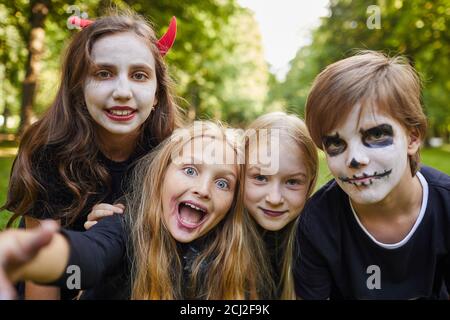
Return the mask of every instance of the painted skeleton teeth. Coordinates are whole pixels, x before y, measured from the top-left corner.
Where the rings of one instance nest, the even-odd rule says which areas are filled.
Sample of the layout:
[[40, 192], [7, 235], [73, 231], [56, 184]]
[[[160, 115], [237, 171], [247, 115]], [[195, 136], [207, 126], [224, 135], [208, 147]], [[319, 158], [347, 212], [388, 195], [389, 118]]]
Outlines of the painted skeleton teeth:
[[[339, 177], [339, 178], [342, 182], [346, 182], [352, 184], [356, 186], [361, 185], [366, 186], [370, 184], [373, 184], [373, 180], [376, 179], [380, 179], [386, 177], [390, 175], [392, 171], [392, 169], [387, 170], [386, 168], [382, 173], [378, 173], [376, 170], [373, 175], [368, 175], [367, 173], [363, 173], [359, 176], [353, 174], [353, 178], [347, 177]], [[369, 178], [369, 181], [363, 182], [356, 181], [359, 179], [366, 179]]]
[[184, 203], [184, 205], [188, 206], [196, 210], [203, 212], [205, 212], [205, 210], [194, 205], [190, 203]]
[[367, 182], [349, 182], [352, 184], [356, 186], [366, 186], [371, 185], [373, 184], [373, 180], [375, 179], [369, 179], [369, 181]]

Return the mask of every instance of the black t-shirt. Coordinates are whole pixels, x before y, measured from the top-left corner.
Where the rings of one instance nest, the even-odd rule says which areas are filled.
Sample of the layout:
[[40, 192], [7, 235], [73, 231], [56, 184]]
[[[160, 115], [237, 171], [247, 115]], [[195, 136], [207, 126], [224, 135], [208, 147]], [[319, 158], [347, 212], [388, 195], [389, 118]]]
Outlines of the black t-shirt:
[[[103, 185], [99, 183], [96, 192], [89, 197], [87, 202], [83, 209], [73, 223], [66, 225], [65, 217], [61, 217], [61, 212], [63, 208], [67, 208], [74, 200], [74, 196], [63, 182], [58, 172], [54, 154], [51, 148], [47, 148], [44, 152], [39, 152], [34, 159], [35, 176], [46, 191], [46, 194], [38, 193], [38, 197], [31, 210], [27, 215], [37, 219], [61, 219], [62, 224], [67, 230], [84, 231], [84, 224], [94, 205], [101, 202], [111, 204], [113, 204], [123, 196], [128, 184], [131, 171], [136, 161], [145, 153], [141, 152], [135, 152], [130, 158], [125, 161], [121, 162], [112, 161], [99, 152], [98, 157], [98, 162], [104, 166], [110, 175], [110, 186]], [[69, 290], [64, 287], [61, 291], [61, 300], [73, 299], [78, 294], [78, 290]], [[18, 285], [19, 296], [23, 296], [24, 291], [23, 284]], [[24, 228], [24, 223], [22, 219], [20, 226]]]
[[316, 193], [307, 204], [301, 215], [297, 235], [298, 255], [294, 262], [295, 289], [298, 296], [304, 299], [442, 299], [448, 299], [448, 292], [446, 288], [450, 288], [450, 177], [432, 168], [423, 167], [417, 175], [423, 187], [423, 198], [421, 211], [414, 226], [406, 237], [399, 243], [390, 245], [381, 244], [369, 234], [359, 221], [351, 206], [348, 196], [337, 184], [334, 180], [329, 182]]

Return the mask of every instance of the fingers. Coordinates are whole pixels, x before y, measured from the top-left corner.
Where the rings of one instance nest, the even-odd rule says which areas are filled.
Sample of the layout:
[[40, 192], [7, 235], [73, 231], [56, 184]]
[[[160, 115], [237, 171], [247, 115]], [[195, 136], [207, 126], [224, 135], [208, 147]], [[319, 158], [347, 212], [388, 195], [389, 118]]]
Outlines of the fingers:
[[46, 220], [42, 222], [40, 227], [33, 229], [28, 232], [22, 237], [18, 238], [20, 247], [23, 253], [23, 257], [27, 260], [32, 258], [33, 256], [37, 254], [40, 249], [50, 243], [51, 240], [54, 234], [59, 228], [58, 224], [52, 220]]
[[0, 266], [0, 300], [12, 300], [16, 298], [16, 292], [12, 284], [6, 275], [6, 274], [2, 266]]
[[87, 216], [88, 221], [95, 221], [107, 216], [113, 215], [115, 213], [119, 213], [119, 214], [123, 213], [124, 207], [123, 205], [112, 205], [104, 203], [100, 203], [102, 204], [95, 205], [92, 210], [88, 217]]
[[105, 210], [112, 211], [115, 213], [123, 213], [124, 207], [122, 204], [111, 205], [111, 204], [104, 203], [100, 203], [100, 204], [95, 205], [92, 210], [92, 211], [99, 210]]
[[94, 206], [91, 212], [87, 217], [87, 220], [83, 227], [87, 230], [88, 230], [94, 225], [101, 219], [105, 217], [113, 215], [115, 213], [122, 214], [125, 208], [126, 207], [122, 204], [117, 204], [113, 205], [105, 203], [101, 203]]
[[119, 214], [123, 213], [124, 207], [125, 209], [124, 205], [120, 204], [112, 205], [105, 203], [101, 203], [94, 206], [90, 214], [88, 215], [87, 220], [90, 221], [95, 221], [99, 220], [104, 217], [113, 215], [115, 213], [119, 213]]
[[123, 204], [119, 203], [113, 205], [116, 207], [118, 207], [122, 209], [122, 212], [125, 208], [125, 206]]
[[55, 221], [43, 221], [40, 227], [27, 231], [7, 231], [1, 234], [0, 259], [0, 299], [14, 299], [16, 295], [15, 290], [12, 284], [13, 276], [13, 272], [29, 261], [38, 253], [40, 249], [48, 244], [59, 227]]
[[16, 298], [16, 292], [13, 286], [12, 282], [7, 273], [7, 269], [9, 269], [9, 265], [14, 258], [13, 257], [14, 252], [11, 252], [15, 246], [11, 244], [11, 239], [6, 239], [10, 234], [5, 230], [1, 239], [2, 242], [0, 248], [0, 300], [11, 300]]
[[87, 231], [88, 230], [93, 226], [98, 223], [96, 222], [98, 221], [86, 221], [84, 225], [84, 227]]
[[101, 219], [102, 218], [113, 215], [115, 213], [111, 210], [94, 210], [88, 215], [87, 220], [90, 221], [96, 221]]

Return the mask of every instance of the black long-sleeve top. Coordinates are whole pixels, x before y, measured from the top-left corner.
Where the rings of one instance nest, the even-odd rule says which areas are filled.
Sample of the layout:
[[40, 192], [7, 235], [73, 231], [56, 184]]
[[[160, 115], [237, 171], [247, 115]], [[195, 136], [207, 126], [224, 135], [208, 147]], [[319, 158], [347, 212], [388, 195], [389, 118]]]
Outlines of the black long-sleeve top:
[[[84, 290], [81, 299], [129, 299], [131, 295], [131, 267], [132, 255], [129, 235], [130, 231], [123, 215], [116, 214], [100, 220], [97, 224], [87, 231], [83, 232], [61, 229], [62, 234], [69, 240], [70, 252], [66, 270], [71, 271], [63, 273], [59, 279], [51, 284], [64, 288], [75, 282], [73, 277], [75, 273], [70, 266], [76, 266], [80, 272], [80, 289]], [[201, 238], [186, 244], [177, 243], [178, 251], [182, 260], [183, 274], [183, 294], [186, 298], [191, 294], [189, 290], [192, 261], [200, 254], [214, 232], [213, 230]], [[207, 266], [207, 261], [204, 261], [201, 267], [204, 271]]]
[[[79, 289], [84, 290], [81, 299], [128, 299], [130, 296], [130, 256], [127, 251], [128, 239], [128, 232], [122, 215], [116, 214], [112, 216], [103, 218], [96, 225], [86, 232], [79, 232], [61, 229], [63, 234], [68, 239], [70, 247], [70, 255], [66, 270], [77, 270], [68, 268], [75, 265], [80, 272]], [[72, 276], [76, 273], [72, 272], [66, 272], [53, 284], [65, 288], [76, 283]]]

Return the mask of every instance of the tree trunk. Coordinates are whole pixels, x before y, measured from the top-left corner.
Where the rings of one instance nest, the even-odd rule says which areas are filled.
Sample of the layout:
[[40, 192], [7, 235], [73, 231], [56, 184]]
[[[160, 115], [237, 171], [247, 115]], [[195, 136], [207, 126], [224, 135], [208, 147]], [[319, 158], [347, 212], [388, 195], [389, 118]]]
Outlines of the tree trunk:
[[3, 119], [4, 121], [1, 130], [0, 130], [2, 133], [6, 133], [8, 131], [7, 124], [7, 123], [9, 116], [11, 113], [9, 109], [8, 105], [5, 104], [4, 110], [3, 113]]
[[189, 92], [190, 100], [191, 100], [188, 107], [188, 112], [187, 116], [189, 121], [194, 121], [197, 115], [197, 113], [200, 101], [199, 92], [199, 88], [197, 84], [193, 82], [190, 86]]
[[22, 92], [22, 100], [20, 114], [20, 123], [18, 132], [18, 136], [21, 137], [25, 130], [30, 126], [33, 114], [33, 108], [36, 92], [37, 82], [39, 74], [42, 54], [44, 47], [44, 40], [45, 36], [44, 23], [49, 11], [49, 1], [42, 1], [36, 0], [30, 2], [31, 14], [30, 12], [29, 22], [31, 27], [28, 39], [28, 57], [26, 67], [26, 75], [23, 83]]

